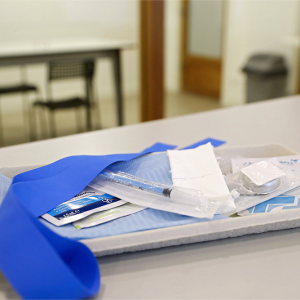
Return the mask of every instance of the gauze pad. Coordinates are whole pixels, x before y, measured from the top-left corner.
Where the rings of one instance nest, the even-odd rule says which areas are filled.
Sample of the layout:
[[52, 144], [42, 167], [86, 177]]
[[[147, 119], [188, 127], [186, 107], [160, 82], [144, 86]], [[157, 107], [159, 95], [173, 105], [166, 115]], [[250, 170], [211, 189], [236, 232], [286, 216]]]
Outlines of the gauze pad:
[[[226, 205], [221, 206], [223, 211], [232, 210], [235, 206], [221, 171], [214, 154], [211, 144], [209, 143], [194, 149], [184, 150], [168, 150], [167, 154], [169, 158], [171, 168], [173, 184], [176, 186], [201, 190], [206, 197], [211, 198], [224, 198], [224, 202], [228, 203], [228, 210]], [[223, 212], [219, 209], [218, 209], [218, 214]]]
[[232, 171], [234, 173], [239, 171], [243, 168], [258, 162], [263, 161], [269, 161], [279, 167], [284, 168], [284, 170], [289, 170], [300, 176], [300, 155], [294, 155], [290, 156], [282, 156], [270, 158], [235, 158], [231, 159]]
[[260, 186], [261, 186], [273, 180], [281, 177], [285, 175], [286, 175], [286, 173], [269, 161], [261, 161], [257, 163], [255, 163], [242, 169], [241, 172], [242, 173], [248, 177], [255, 185]]

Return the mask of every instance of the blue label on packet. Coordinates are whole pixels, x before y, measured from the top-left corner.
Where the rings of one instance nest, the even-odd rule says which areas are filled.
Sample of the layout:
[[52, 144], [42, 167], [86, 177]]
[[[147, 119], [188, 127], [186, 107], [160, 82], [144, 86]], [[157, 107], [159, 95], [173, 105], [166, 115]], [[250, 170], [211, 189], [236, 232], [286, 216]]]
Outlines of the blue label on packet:
[[259, 204], [253, 207], [247, 209], [249, 213], [249, 214], [266, 213], [273, 211], [275, 211], [291, 209], [299, 208], [300, 204], [299, 197], [288, 195], [283, 194], [283, 195], [278, 196]]
[[48, 214], [58, 219], [60, 219], [76, 215], [77, 214], [100, 207], [106, 205], [119, 201], [120, 199], [115, 197], [108, 194], [105, 194], [101, 195], [95, 195], [84, 198], [77, 200], [67, 202], [62, 204], [48, 212]]

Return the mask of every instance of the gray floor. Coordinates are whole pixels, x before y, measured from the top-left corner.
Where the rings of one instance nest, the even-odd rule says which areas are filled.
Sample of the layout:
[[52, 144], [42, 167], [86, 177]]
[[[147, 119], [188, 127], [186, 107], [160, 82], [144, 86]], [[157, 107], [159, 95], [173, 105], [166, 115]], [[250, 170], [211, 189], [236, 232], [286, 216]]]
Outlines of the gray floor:
[[[220, 108], [219, 100], [187, 93], [178, 93], [176, 94], [167, 94], [166, 97], [165, 117], [167, 118], [187, 114], [215, 109]], [[6, 146], [29, 142], [28, 130], [26, 126], [24, 126], [24, 120], [22, 112], [10, 113], [6, 113], [2, 109], [5, 146]], [[58, 136], [63, 136], [77, 133], [76, 132], [76, 114], [73, 110], [56, 112], [56, 120]], [[104, 100], [99, 101], [98, 114], [100, 120], [100, 124], [94, 124], [96, 130], [101, 123], [101, 128], [110, 128], [116, 126], [116, 118], [114, 100]], [[139, 123], [139, 102], [137, 97], [130, 97], [125, 100], [125, 125]], [[82, 110], [81, 115], [81, 132], [84, 132], [84, 113]], [[48, 138], [45, 130], [40, 130], [40, 138]], [[94, 120], [97, 120], [96, 115], [94, 115]]]

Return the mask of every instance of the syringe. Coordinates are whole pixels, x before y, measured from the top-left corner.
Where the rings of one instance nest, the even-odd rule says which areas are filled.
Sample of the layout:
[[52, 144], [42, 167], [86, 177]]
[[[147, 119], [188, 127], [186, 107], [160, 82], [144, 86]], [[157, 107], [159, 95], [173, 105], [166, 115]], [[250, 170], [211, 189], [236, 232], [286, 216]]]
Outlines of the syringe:
[[97, 175], [98, 179], [101, 179], [125, 186], [130, 187], [128, 188], [136, 189], [151, 193], [160, 195], [170, 199], [171, 202], [177, 203], [194, 206], [203, 206], [203, 204], [208, 202], [201, 191], [192, 189], [184, 188], [173, 186], [170, 187], [159, 183], [148, 181], [144, 179], [136, 177], [130, 174], [119, 172], [115, 173], [105, 169]]

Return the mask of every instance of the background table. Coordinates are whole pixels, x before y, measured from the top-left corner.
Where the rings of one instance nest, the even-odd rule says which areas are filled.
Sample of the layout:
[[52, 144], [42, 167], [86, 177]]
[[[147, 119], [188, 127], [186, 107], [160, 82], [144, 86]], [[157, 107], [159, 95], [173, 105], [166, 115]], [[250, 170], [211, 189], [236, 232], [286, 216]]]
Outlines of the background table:
[[[300, 299], [299, 287], [300, 269], [298, 264], [300, 253], [300, 229], [288, 230], [215, 241], [105, 257], [98, 259], [102, 277], [101, 289], [96, 298], [103, 299], [274, 299]], [[207, 137], [212, 137], [226, 140], [228, 146], [279, 143], [300, 152], [300, 140], [299, 136], [300, 122], [300, 96], [201, 113], [118, 128], [86, 133], [0, 149], [0, 166], [16, 166], [48, 163], [68, 155], [85, 154], [105, 154], [138, 151], [157, 141], [185, 146]], [[0, 299], [15, 299], [17, 296], [5, 279], [0, 277]]]
[[[117, 109], [118, 121], [118, 125], [123, 125], [123, 102], [122, 91], [121, 68], [121, 62], [120, 53], [122, 49], [129, 49], [134, 47], [134, 43], [129, 41], [107, 40], [92, 38], [81, 39], [52, 40], [30, 42], [0, 43], [0, 67], [3, 66], [28, 64], [45, 63], [52, 61], [63, 60], [84, 60], [102, 58], [108, 58], [112, 59], [115, 84]], [[87, 93], [89, 93], [89, 89], [87, 89]]]

